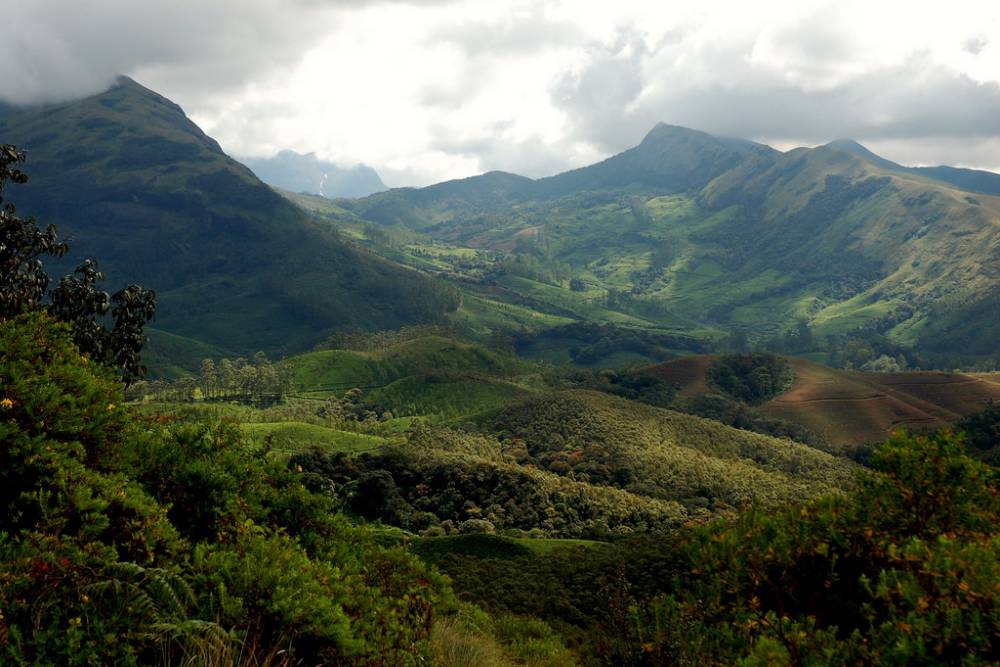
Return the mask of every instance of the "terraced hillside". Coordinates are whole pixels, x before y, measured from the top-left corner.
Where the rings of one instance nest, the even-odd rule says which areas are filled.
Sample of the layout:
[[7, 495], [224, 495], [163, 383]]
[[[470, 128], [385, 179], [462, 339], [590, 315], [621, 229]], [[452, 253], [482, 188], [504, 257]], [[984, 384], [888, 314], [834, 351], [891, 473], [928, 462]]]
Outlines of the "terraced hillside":
[[[829, 443], [844, 448], [883, 440], [896, 429], [931, 430], [949, 426], [965, 415], [981, 410], [987, 400], [1000, 400], [1000, 385], [990, 375], [936, 372], [866, 373], [833, 369], [801, 358], [788, 357], [796, 377], [791, 388], [759, 407], [764, 414], [794, 422], [819, 434]], [[695, 396], [711, 391], [705, 375], [715, 358], [712, 354], [675, 360], [649, 368], [645, 371], [676, 383], [682, 396]]]

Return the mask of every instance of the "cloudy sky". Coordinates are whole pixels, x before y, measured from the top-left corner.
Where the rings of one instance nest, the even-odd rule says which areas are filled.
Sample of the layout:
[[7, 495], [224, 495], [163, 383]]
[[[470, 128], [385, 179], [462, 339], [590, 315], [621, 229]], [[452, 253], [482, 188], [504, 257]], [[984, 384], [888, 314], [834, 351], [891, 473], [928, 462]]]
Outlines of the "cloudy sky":
[[634, 145], [659, 120], [789, 148], [853, 136], [886, 157], [908, 164], [954, 164], [1000, 171], [1000, 1], [952, 0], [946, 3], [884, 0], [801, 1], [497, 0], [220, 0], [152, 2], [129, 0], [0, 0], [5, 26], [0, 45], [0, 100], [21, 104], [61, 100], [100, 91], [122, 72], [177, 102], [232, 155], [267, 156], [287, 147], [345, 164], [363, 162], [374, 166], [389, 185], [421, 185], [498, 168], [536, 177], [587, 164]]

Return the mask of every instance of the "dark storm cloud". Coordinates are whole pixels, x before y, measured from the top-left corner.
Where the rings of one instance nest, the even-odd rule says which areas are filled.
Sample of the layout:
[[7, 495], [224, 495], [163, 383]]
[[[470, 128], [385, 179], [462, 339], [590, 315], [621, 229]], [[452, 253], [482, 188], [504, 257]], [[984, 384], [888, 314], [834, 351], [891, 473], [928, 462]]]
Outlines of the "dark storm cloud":
[[4, 37], [0, 42], [0, 101], [22, 104], [58, 101], [97, 92], [107, 87], [118, 73], [151, 77], [181, 98], [232, 90], [265, 73], [295, 64], [306, 50], [331, 29], [340, 11], [375, 4], [375, 0], [177, 0], [161, 1], [131, 0], [103, 0], [96, 2], [67, 2], [63, 0], [34, 0], [8, 4], [3, 11]]

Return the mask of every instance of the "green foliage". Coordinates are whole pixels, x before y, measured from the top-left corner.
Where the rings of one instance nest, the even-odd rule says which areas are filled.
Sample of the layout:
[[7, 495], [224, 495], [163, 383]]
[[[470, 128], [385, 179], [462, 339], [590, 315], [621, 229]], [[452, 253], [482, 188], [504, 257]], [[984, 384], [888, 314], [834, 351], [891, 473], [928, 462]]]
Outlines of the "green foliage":
[[597, 486], [520, 465], [502, 453], [496, 440], [432, 427], [415, 428], [405, 446], [391, 447], [355, 458], [313, 451], [292, 457], [290, 464], [300, 466], [323, 487], [330, 485], [352, 511], [366, 518], [430, 534], [499, 530], [536, 530], [544, 534], [573, 537], [598, 537], [641, 530], [665, 530], [684, 521], [684, 509], [675, 502], [648, 498], [616, 489]]
[[730, 510], [754, 503], [780, 503], [847, 488], [850, 484], [851, 468], [842, 461], [808, 447], [726, 427], [716, 423], [591, 392], [567, 391], [538, 397], [510, 406], [491, 418], [483, 427], [498, 434], [505, 443], [505, 450], [521, 461], [576, 480], [617, 487], [632, 493], [682, 503], [691, 518]]
[[[103, 277], [92, 260], [85, 260], [72, 275], [64, 277], [51, 292], [48, 312], [57, 319], [72, 324], [74, 341], [79, 349], [96, 361], [117, 369], [127, 384], [143, 377], [145, 370], [140, 361], [140, 351], [146, 339], [143, 333], [144, 324], [155, 315], [155, 293], [137, 285], [130, 285], [110, 296], [95, 286]], [[58, 258], [68, 252], [68, 243], [59, 241], [54, 226], [49, 225], [43, 233], [32, 220], [19, 218], [12, 203], [0, 207], [0, 272], [4, 277], [0, 290], [0, 317], [11, 317], [28, 310], [40, 309], [50, 281], [42, 262], [43, 255]], [[1, 145], [0, 150], [0, 204], [3, 204], [3, 189], [7, 181], [20, 184], [27, 183], [26, 174], [11, 166], [24, 161], [24, 155], [10, 145]], [[110, 311], [114, 322], [113, 329], [107, 329], [101, 320]]]
[[788, 389], [794, 380], [794, 374], [788, 362], [781, 358], [771, 354], [756, 353], [743, 355], [723, 355], [716, 360], [708, 371], [708, 381], [720, 390], [738, 399], [751, 404], [758, 404], [768, 400]]
[[[341, 393], [353, 388], [368, 390], [384, 387], [397, 380], [416, 375], [448, 372], [487, 375], [502, 378], [510, 377], [532, 368], [529, 364], [513, 355], [488, 349], [483, 346], [464, 342], [451, 335], [446, 337], [435, 335], [411, 338], [401, 334], [403, 340], [391, 342], [384, 346], [371, 344], [375, 349], [365, 353], [346, 350], [322, 350], [299, 355], [286, 360], [285, 366], [289, 369], [294, 387], [301, 391], [324, 391]], [[361, 346], [356, 340], [352, 345]], [[379, 340], [389, 336], [377, 336]]]
[[3, 511], [0, 528], [0, 662], [19, 665], [152, 664], [161, 660], [171, 663], [212, 655], [229, 661], [243, 649], [249, 662], [282, 653], [292, 660], [378, 664], [423, 664], [435, 608], [449, 608], [447, 584], [408, 554], [376, 545], [367, 533], [350, 526], [329, 497], [306, 490], [300, 473], [281, 465], [262, 448], [246, 442], [235, 426], [134, 419], [122, 406], [122, 388], [109, 371], [88, 362], [72, 344], [68, 328], [37, 313], [0, 321], [0, 438], [5, 443], [0, 458]]
[[993, 662], [1000, 656], [995, 630], [1000, 619], [996, 596], [1000, 579], [1000, 546], [993, 535], [1000, 504], [996, 491], [997, 476], [990, 469], [964, 456], [962, 440], [945, 433], [930, 438], [898, 436], [877, 450], [872, 463], [878, 473], [865, 477], [859, 490], [847, 499], [828, 499], [773, 516], [751, 511], [732, 523], [712, 525], [694, 532], [679, 549], [682, 559], [674, 571], [669, 594], [644, 607], [631, 640], [629, 661], [639, 664], [684, 664], [692, 660], [730, 665], [743, 659], [754, 665], [774, 659], [787, 664], [975, 664]]
[[368, 399], [378, 406], [381, 411], [387, 411], [396, 416], [424, 415], [445, 418], [454, 418], [496, 409], [524, 397], [528, 392], [522, 388], [510, 383], [479, 375], [451, 373], [429, 373], [403, 378], [370, 393]]
[[0, 287], [0, 317], [11, 317], [27, 309], [40, 308], [49, 283], [49, 278], [42, 266], [41, 256], [60, 257], [68, 251], [68, 244], [59, 240], [54, 226], [50, 224], [45, 231], [40, 230], [31, 218], [19, 218], [11, 202], [4, 203], [4, 188], [9, 183], [22, 184], [27, 182], [27, 177], [16, 165], [25, 161], [25, 156], [12, 145], [0, 145], [0, 229], [0, 274], [5, 277]]
[[694, 396], [676, 401], [668, 407], [679, 411], [713, 420], [733, 427], [776, 437], [782, 437], [823, 449], [828, 447], [827, 443], [818, 435], [808, 428], [790, 421], [763, 415], [758, 408], [726, 395], [711, 393]]
[[996, 632], [1000, 615], [1000, 545], [994, 535], [1000, 504], [994, 470], [963, 455], [963, 441], [947, 433], [928, 438], [899, 435], [878, 449], [873, 459], [874, 471], [863, 474], [855, 491], [846, 496], [825, 497], [775, 513], [754, 509], [732, 518], [676, 531], [669, 538], [637, 536], [599, 548], [562, 550], [535, 555], [499, 550], [430, 549], [426, 555], [450, 576], [459, 594], [498, 616], [509, 613], [542, 617], [593, 664], [623, 665], [924, 664], [993, 664], [1000, 656]]
[[956, 429], [964, 433], [970, 454], [994, 465], [1000, 464], [1000, 404], [989, 400], [982, 411], [971, 414], [956, 423]]
[[704, 342], [688, 335], [626, 328], [617, 326], [580, 322], [548, 329], [538, 332], [523, 332], [515, 335], [515, 345], [520, 354], [531, 353], [535, 348], [557, 346], [568, 348], [572, 362], [580, 366], [604, 365], [602, 361], [617, 353], [628, 352], [640, 355], [650, 361], [662, 361], [674, 355], [668, 350], [681, 349], [699, 352], [706, 350]]
[[234, 359], [222, 358], [217, 365], [214, 360], [208, 358], [201, 360], [199, 377], [186, 376], [172, 380], [162, 380], [140, 383], [130, 388], [129, 400], [189, 401], [197, 399], [212, 401], [234, 401], [262, 407], [282, 401], [290, 388], [291, 382], [289, 370], [286, 366], [272, 363], [263, 352], [258, 351], [251, 360], [241, 357]]
[[444, 618], [436, 624], [431, 641], [431, 647], [435, 665], [442, 667], [505, 667], [516, 664], [532, 667], [570, 667], [578, 664], [576, 659], [566, 648], [558, 636], [543, 621], [508, 614], [492, 617], [473, 607], [465, 605], [455, 615]]
[[672, 407], [676, 393], [676, 387], [660, 377], [635, 371], [624, 371], [609, 369], [598, 371], [576, 369], [551, 372], [547, 380], [552, 386], [559, 388], [568, 388], [587, 389], [606, 393], [658, 407]]

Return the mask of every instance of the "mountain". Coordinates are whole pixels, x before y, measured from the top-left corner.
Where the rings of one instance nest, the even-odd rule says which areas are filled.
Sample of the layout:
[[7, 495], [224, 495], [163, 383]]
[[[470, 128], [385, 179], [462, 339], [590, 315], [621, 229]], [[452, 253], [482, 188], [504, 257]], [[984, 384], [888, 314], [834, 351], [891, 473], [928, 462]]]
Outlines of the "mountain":
[[241, 162], [251, 169], [258, 178], [270, 185], [294, 192], [302, 192], [319, 195], [330, 198], [341, 197], [362, 197], [388, 189], [374, 169], [362, 164], [351, 167], [341, 167], [335, 164], [318, 159], [314, 153], [302, 154], [289, 150], [284, 150], [270, 158], [239, 158]]
[[[849, 140], [783, 152], [747, 141], [716, 138], [702, 132], [660, 124], [637, 146], [597, 164], [536, 181], [498, 172], [419, 189], [394, 190], [338, 205], [369, 222], [421, 232], [429, 243], [476, 249], [480, 282], [494, 292], [505, 291], [513, 304], [527, 302], [550, 313], [638, 326], [702, 332], [742, 330], [757, 340], [785, 332], [802, 320], [818, 335], [884, 334], [899, 343], [939, 354], [996, 355], [1000, 323], [1000, 199], [1000, 175], [952, 168], [909, 168], [892, 163]], [[471, 277], [467, 255], [449, 268]], [[491, 261], [486, 252], [511, 253]]]
[[454, 289], [378, 257], [343, 240], [327, 223], [317, 223], [255, 177], [251, 171], [229, 157], [169, 100], [124, 77], [109, 90], [82, 100], [41, 108], [9, 109], [0, 114], [0, 140], [26, 150], [28, 184], [14, 188], [9, 195], [22, 214], [35, 216], [41, 224], [56, 223], [62, 235], [72, 238], [71, 258], [50, 270], [58, 277], [86, 256], [98, 259], [112, 286], [134, 280], [158, 291], [158, 311], [154, 326], [179, 340], [192, 339], [244, 354], [262, 349], [272, 354], [305, 349], [335, 329], [393, 328], [404, 324], [437, 319], [457, 304]]
[[1000, 196], [1000, 174], [992, 172], [947, 166], [921, 167], [907, 167], [888, 160], [877, 155], [856, 141], [845, 139], [841, 139], [827, 144], [828, 147], [853, 154], [881, 167], [890, 170], [926, 176], [935, 180], [952, 185], [970, 192]]

